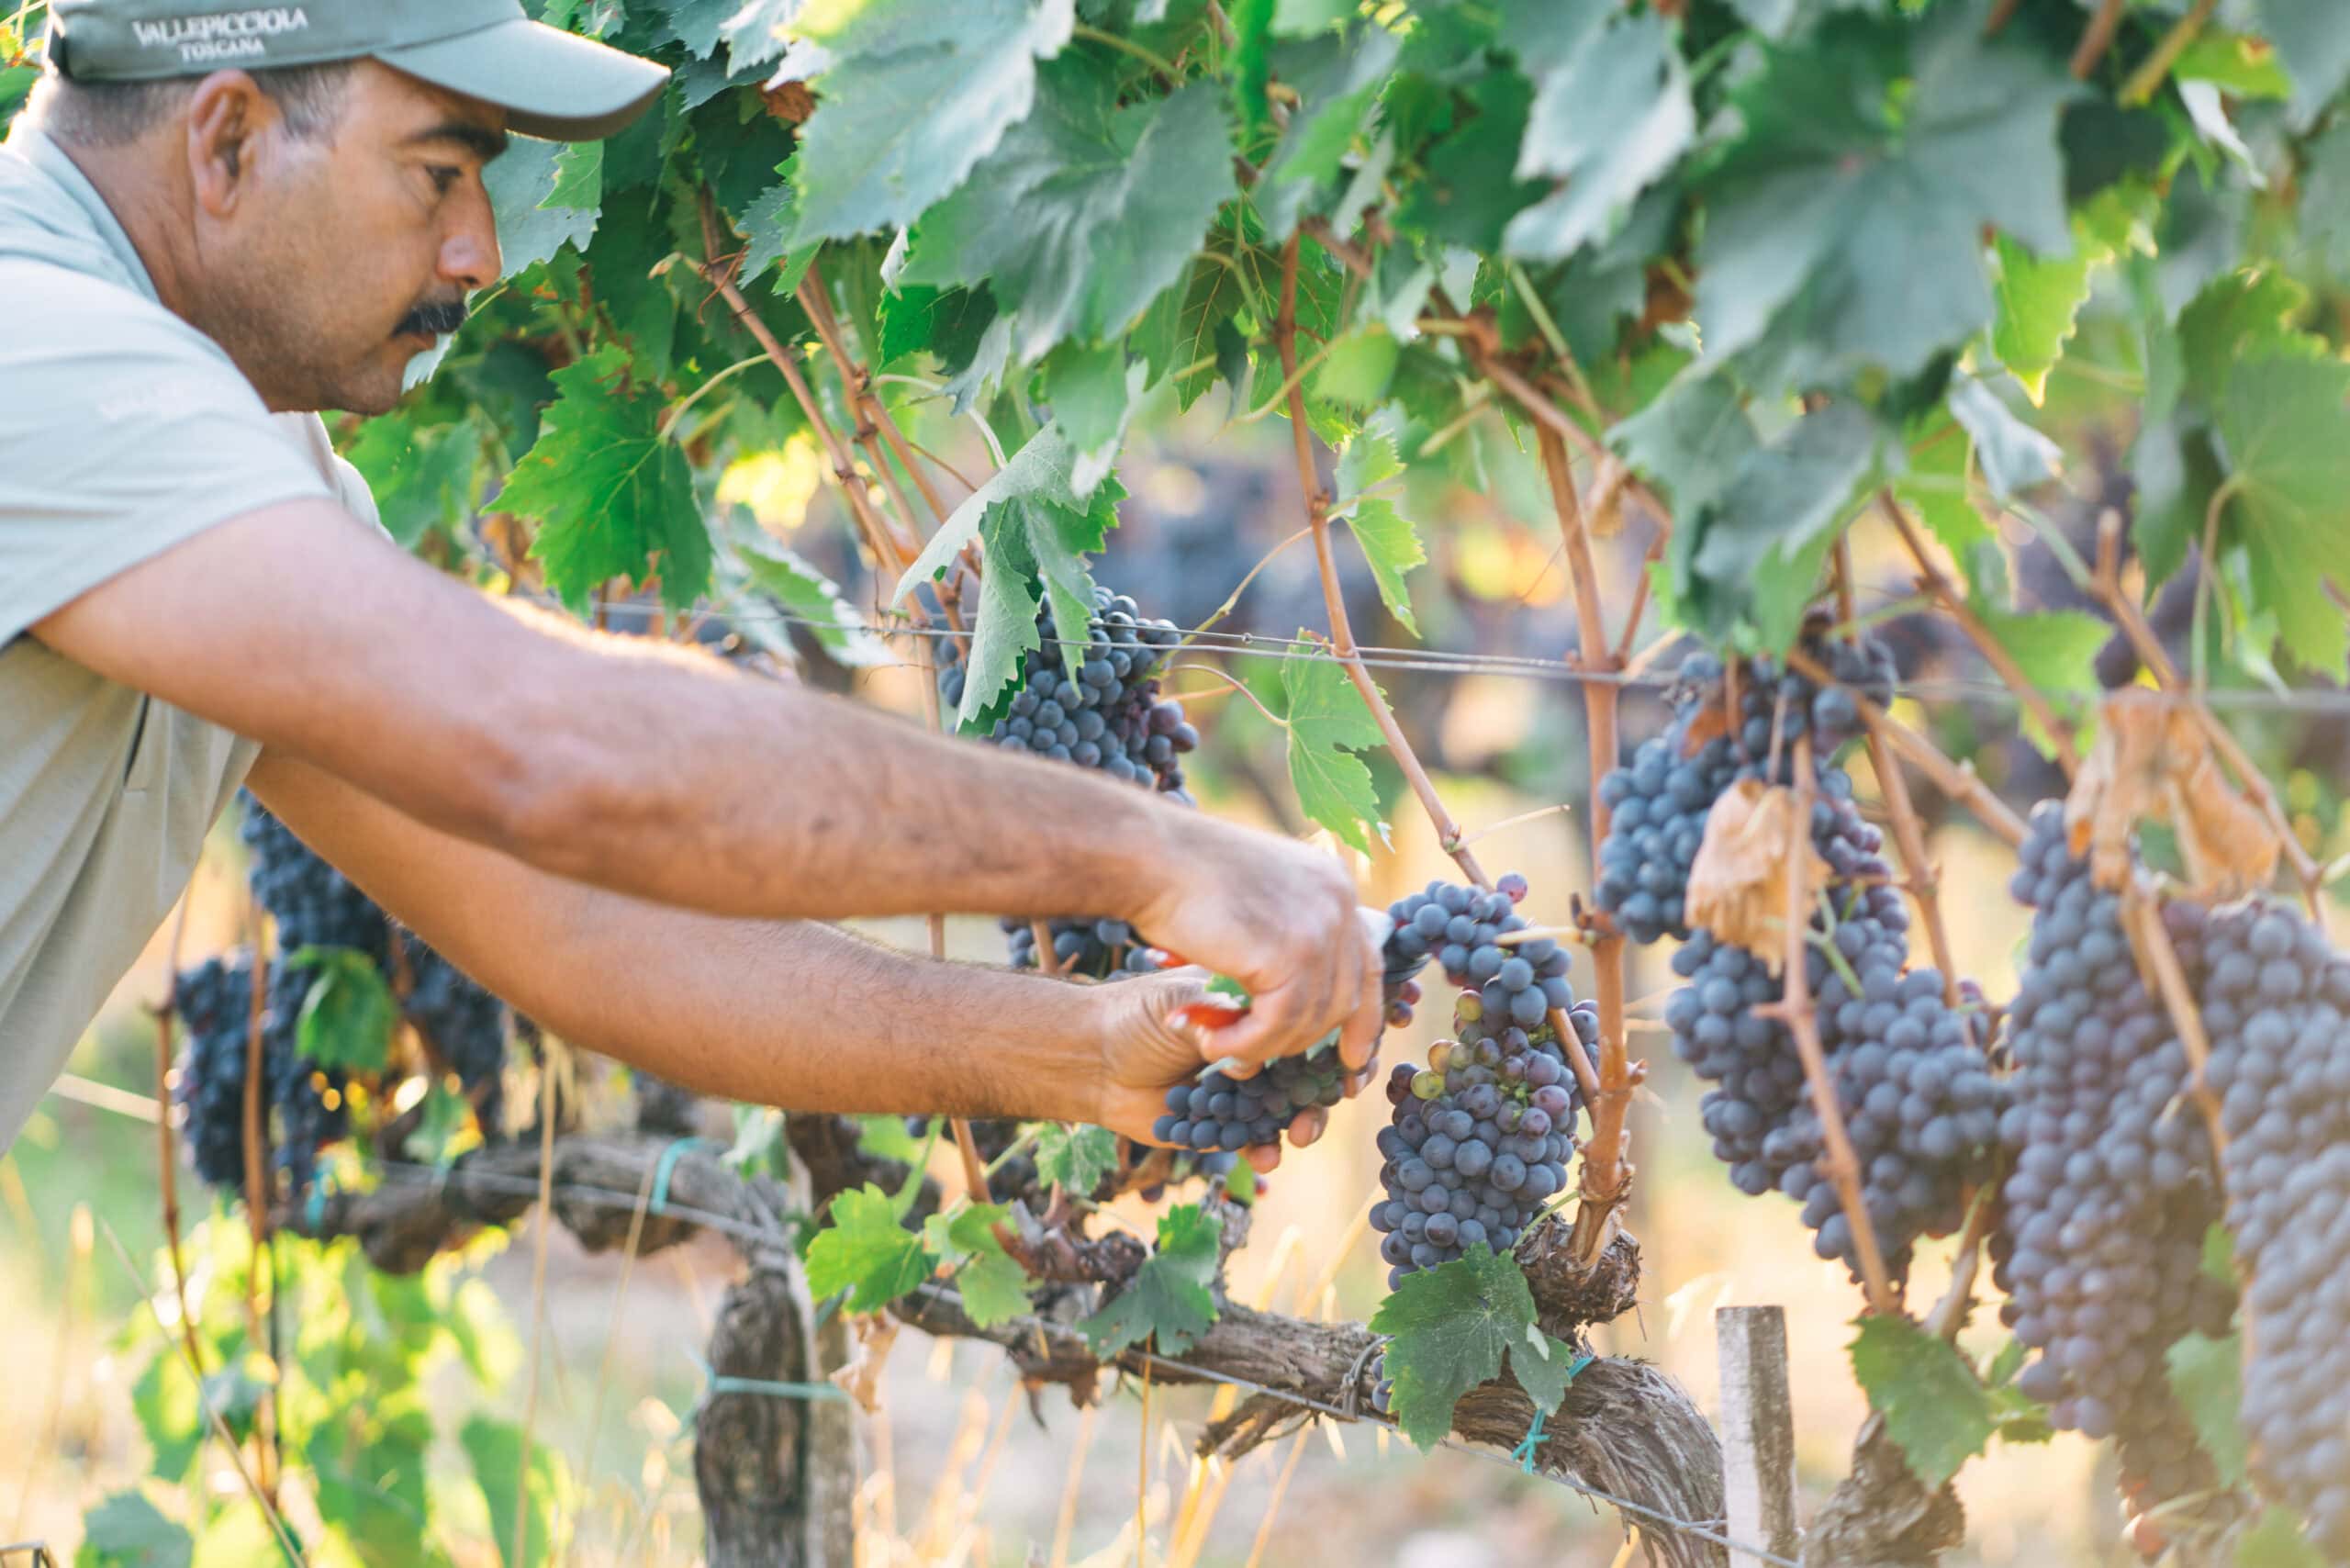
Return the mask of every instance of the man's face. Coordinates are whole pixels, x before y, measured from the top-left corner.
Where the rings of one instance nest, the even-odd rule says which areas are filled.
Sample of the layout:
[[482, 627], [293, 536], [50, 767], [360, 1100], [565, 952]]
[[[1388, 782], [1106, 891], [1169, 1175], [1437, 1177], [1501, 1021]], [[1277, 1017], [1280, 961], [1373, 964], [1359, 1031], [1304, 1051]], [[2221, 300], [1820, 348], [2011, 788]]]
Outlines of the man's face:
[[201, 228], [200, 326], [223, 345], [274, 409], [338, 409], [372, 414], [390, 409], [400, 394], [405, 364], [462, 322], [466, 294], [495, 282], [500, 272], [495, 221], [481, 172], [505, 145], [504, 110], [443, 91], [371, 61], [355, 67], [341, 113], [330, 129], [308, 139], [295, 136], [281, 119], [269, 119], [240, 162], [236, 204]]

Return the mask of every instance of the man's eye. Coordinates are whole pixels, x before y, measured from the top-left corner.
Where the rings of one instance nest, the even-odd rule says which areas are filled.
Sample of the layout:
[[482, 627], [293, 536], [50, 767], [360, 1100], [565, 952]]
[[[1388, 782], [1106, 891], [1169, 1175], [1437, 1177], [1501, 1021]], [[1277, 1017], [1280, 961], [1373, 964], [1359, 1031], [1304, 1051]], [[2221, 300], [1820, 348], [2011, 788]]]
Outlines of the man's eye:
[[463, 170], [451, 166], [429, 166], [428, 172], [439, 194], [444, 196], [463, 178]]

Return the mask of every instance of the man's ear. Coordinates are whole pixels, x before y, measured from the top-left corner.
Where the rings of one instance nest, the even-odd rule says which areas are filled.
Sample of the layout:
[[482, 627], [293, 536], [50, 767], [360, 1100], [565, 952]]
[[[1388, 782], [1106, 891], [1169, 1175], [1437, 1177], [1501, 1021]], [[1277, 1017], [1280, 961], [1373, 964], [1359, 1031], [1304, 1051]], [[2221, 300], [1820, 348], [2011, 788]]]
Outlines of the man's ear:
[[228, 70], [207, 76], [197, 85], [189, 102], [186, 125], [186, 151], [196, 201], [202, 211], [216, 218], [231, 214], [248, 183], [265, 134], [275, 128], [280, 118], [278, 106], [246, 71]]

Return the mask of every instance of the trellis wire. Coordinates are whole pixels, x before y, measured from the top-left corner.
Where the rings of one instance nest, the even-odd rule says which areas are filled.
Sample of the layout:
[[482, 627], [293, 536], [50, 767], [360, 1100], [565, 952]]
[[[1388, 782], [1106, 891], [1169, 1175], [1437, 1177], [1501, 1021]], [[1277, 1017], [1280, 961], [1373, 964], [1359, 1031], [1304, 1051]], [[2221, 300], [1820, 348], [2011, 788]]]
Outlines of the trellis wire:
[[[1571, 685], [1608, 684], [1626, 689], [1662, 691], [1675, 683], [1673, 673], [1589, 671], [1567, 661], [1530, 656], [1366, 645], [1360, 648], [1365, 665], [1371, 668], [1454, 675], [1489, 674], [1516, 678], [1545, 679]], [[2214, 710], [2350, 717], [2350, 689], [2278, 690], [2258, 688], [2211, 689], [2201, 694], [2202, 704]], [[1212, 631], [1185, 633], [1196, 652], [1253, 657], [1337, 662], [1326, 645], [1313, 639]], [[725, 622], [800, 626], [816, 632], [863, 633], [878, 636], [956, 637], [947, 627], [831, 620], [783, 610], [718, 611]], [[2016, 695], [2001, 682], [1957, 678], [1940, 678], [1896, 683], [1896, 694], [1925, 705], [1978, 701], [2015, 706]], [[1073, 638], [1044, 638], [1046, 645], [1085, 645]]]
[[[1727, 1537], [1707, 1521], [1684, 1520], [1641, 1503], [1608, 1493], [1567, 1472], [1540, 1472], [1547, 1479], [1594, 1500], [1705, 1541], [1746, 1553], [1774, 1568], [1801, 1568], [1801, 1564], [1759, 1547]], [[1133, 1350], [1125, 1353], [1161, 1368], [1261, 1394], [1339, 1420], [1371, 1419], [1314, 1398], [1147, 1350]], [[672, 1202], [669, 1215], [760, 1245], [789, 1245], [789, 1230], [755, 1225]], [[554, 1191], [591, 1205], [633, 1211], [637, 1194], [568, 1182], [557, 1182]], [[432, 1186], [446, 1182], [451, 1173], [438, 1167], [386, 1159], [370, 1167], [410, 1185]], [[463, 1180], [485, 1187], [534, 1197], [540, 1190], [537, 1179], [467, 1171]], [[1520, 1472], [1517, 1460], [1447, 1437], [1438, 1445]], [[1066, 1326], [1030, 1316], [1004, 1320], [1017, 1327], [1060, 1339], [1083, 1341]], [[926, 1282], [916, 1286], [913, 1293], [961, 1308], [960, 1294], [948, 1287]]]

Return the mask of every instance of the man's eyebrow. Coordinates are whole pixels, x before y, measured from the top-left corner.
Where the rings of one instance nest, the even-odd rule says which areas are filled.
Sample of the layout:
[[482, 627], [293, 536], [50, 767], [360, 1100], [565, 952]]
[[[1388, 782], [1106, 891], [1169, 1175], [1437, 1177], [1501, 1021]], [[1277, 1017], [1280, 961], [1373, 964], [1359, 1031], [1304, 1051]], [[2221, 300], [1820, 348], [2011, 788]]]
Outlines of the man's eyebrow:
[[439, 141], [457, 144], [476, 153], [484, 163], [495, 160], [508, 149], [509, 139], [507, 133], [465, 121], [453, 119], [438, 123], [406, 139], [406, 144], [410, 146]]

